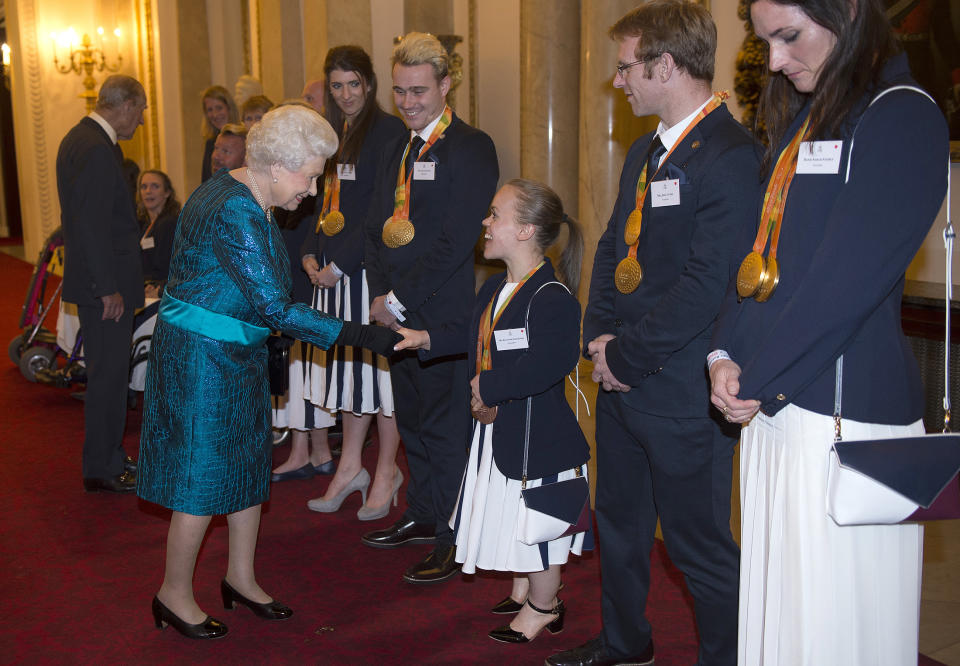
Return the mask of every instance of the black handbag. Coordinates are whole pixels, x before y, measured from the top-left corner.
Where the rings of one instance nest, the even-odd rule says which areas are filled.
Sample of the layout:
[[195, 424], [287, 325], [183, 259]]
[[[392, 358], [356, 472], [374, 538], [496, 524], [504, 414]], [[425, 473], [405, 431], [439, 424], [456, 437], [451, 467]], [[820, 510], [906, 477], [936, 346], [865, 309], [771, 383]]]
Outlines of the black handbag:
[[268, 360], [267, 368], [271, 395], [276, 396], [284, 396], [289, 388], [289, 349], [295, 340], [275, 333], [267, 338]]
[[[543, 485], [527, 488], [527, 474], [532, 403], [532, 396], [526, 400], [526, 418], [521, 486], [522, 502], [518, 518], [518, 537], [521, 542], [531, 545], [590, 530], [592, 526], [588, 480], [583, 474], [582, 465], [574, 469], [576, 477]], [[548, 282], [541, 286], [531, 298], [526, 311], [525, 328], [529, 337], [529, 309], [533, 299], [540, 290], [550, 284], [565, 286], [558, 282]]]

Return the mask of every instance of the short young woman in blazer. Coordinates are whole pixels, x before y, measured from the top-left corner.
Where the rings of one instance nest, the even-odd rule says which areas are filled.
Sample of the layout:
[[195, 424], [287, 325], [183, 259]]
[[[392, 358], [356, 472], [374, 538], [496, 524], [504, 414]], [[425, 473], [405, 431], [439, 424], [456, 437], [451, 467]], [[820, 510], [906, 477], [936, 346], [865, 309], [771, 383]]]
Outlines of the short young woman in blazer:
[[[518, 179], [508, 182], [495, 196], [485, 221], [485, 258], [504, 260], [508, 270], [489, 279], [480, 289], [469, 325], [466, 320], [428, 331], [399, 330], [406, 338], [397, 348], [419, 348], [424, 359], [468, 351], [470, 365], [478, 370], [471, 381], [474, 417], [496, 410], [495, 420], [489, 425], [475, 419], [470, 454], [451, 524], [456, 532], [456, 561], [462, 563], [464, 573], [473, 573], [476, 568], [517, 572], [511, 597], [517, 616], [509, 625], [492, 630], [489, 636], [503, 642], [528, 642], [546, 626], [553, 633], [562, 629], [564, 605], [556, 596], [560, 586], [560, 569], [571, 551], [579, 555], [585, 535], [562, 537], [547, 543], [529, 546], [519, 541], [517, 530], [528, 397], [532, 396], [527, 487], [573, 477], [577, 468], [585, 474], [590, 450], [564, 394], [564, 379], [577, 364], [579, 351], [580, 305], [574, 296], [559, 284], [545, 250], [553, 244], [564, 224], [569, 228], [569, 240], [558, 265], [567, 286], [575, 292], [579, 276], [583, 242], [578, 226], [564, 214], [560, 199], [549, 187], [529, 180]], [[495, 610], [511, 605], [506, 598]]]

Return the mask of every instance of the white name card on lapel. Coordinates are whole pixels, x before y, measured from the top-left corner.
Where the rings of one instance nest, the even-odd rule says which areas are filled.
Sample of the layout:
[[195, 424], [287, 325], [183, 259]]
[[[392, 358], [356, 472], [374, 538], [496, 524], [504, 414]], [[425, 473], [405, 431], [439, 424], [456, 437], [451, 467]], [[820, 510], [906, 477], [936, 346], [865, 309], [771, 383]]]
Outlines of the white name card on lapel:
[[413, 170], [413, 180], [435, 180], [435, 163], [431, 161], [426, 162], [415, 162]]
[[669, 180], [654, 181], [650, 184], [651, 204], [651, 208], [680, 205], [679, 179], [667, 179]]
[[801, 142], [799, 153], [796, 174], [837, 174], [839, 170], [842, 147], [842, 140], [827, 140], [829, 141]]

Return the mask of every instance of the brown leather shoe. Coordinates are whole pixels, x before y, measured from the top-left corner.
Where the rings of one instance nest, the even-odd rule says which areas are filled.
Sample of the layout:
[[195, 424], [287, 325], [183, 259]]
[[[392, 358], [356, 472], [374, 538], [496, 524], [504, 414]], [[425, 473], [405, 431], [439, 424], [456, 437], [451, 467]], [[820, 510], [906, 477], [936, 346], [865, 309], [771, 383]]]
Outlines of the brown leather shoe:
[[115, 477], [105, 479], [91, 478], [83, 478], [84, 491], [88, 492], [99, 492], [130, 493], [135, 491], [136, 487], [136, 475], [130, 473], [126, 471]]
[[424, 560], [407, 569], [403, 574], [403, 578], [406, 582], [416, 584], [425, 584], [443, 581], [453, 576], [460, 571], [461, 565], [455, 561], [456, 548], [452, 545], [438, 545]]

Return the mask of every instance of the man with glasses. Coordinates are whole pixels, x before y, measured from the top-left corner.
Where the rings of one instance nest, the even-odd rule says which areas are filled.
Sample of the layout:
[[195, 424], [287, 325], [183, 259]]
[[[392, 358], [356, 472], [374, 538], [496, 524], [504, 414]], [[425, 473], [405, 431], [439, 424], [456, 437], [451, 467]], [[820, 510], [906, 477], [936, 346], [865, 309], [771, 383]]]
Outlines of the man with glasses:
[[614, 85], [623, 90], [636, 116], [656, 115], [661, 119], [657, 131], [635, 140], [626, 157], [616, 204], [597, 249], [583, 328], [585, 353], [594, 363], [593, 379], [601, 385], [596, 407], [597, 483], [596, 505], [602, 568], [602, 633], [582, 646], [549, 657], [546, 663], [558, 666], [589, 664], [651, 664], [655, 658], [651, 630], [645, 614], [650, 578], [650, 558], [658, 517], [669, 556], [683, 574], [694, 601], [700, 640], [698, 664], [734, 664], [736, 660], [739, 552], [729, 529], [732, 461], [738, 431], [711, 409], [706, 363], [711, 330], [735, 268], [737, 241], [756, 228], [755, 210], [759, 195], [759, 170], [754, 141], [711, 90], [717, 31], [708, 11], [694, 1], [653, 0], [628, 13], [608, 31], [620, 45]]

